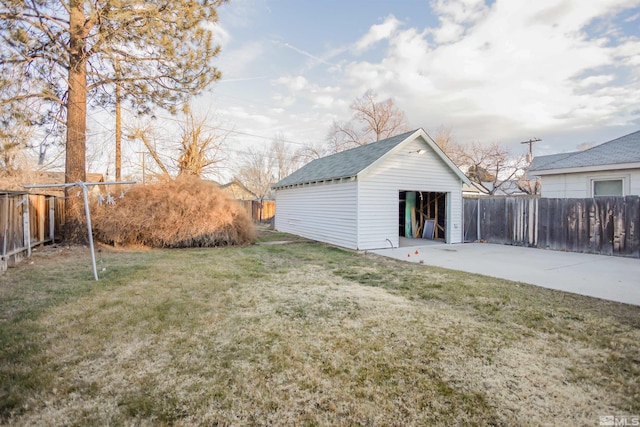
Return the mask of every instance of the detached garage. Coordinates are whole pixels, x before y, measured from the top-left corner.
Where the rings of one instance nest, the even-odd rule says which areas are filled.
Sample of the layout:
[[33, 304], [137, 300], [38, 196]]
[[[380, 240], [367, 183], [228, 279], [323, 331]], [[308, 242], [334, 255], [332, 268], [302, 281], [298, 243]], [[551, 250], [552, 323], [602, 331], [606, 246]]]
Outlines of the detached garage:
[[436, 239], [449, 243], [462, 243], [462, 184], [470, 182], [422, 129], [417, 130], [312, 161], [276, 184], [276, 210], [275, 229], [347, 248], [359, 250], [399, 247], [400, 237]]

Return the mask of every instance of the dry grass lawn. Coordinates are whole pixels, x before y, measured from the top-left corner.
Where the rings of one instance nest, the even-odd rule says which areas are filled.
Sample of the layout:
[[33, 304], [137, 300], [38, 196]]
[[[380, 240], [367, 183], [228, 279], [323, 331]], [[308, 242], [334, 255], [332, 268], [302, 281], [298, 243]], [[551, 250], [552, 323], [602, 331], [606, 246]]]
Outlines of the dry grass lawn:
[[[98, 255], [100, 282], [92, 281], [88, 252], [81, 248], [59, 248], [36, 252], [30, 260], [0, 276], [0, 423], [11, 425], [273, 425], [598, 425], [600, 415], [640, 415], [640, 307], [627, 306], [475, 275], [405, 263], [306, 242], [283, 245], [257, 245], [240, 248], [165, 250], [102, 250]], [[273, 233], [264, 240], [280, 240], [287, 237]]]

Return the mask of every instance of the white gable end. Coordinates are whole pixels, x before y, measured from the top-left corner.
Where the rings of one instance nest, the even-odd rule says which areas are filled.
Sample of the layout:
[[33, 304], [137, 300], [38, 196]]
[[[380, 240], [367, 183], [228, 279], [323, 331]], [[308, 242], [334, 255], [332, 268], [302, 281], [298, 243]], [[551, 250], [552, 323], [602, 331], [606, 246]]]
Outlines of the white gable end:
[[[367, 170], [359, 179], [358, 196], [359, 204], [358, 208], [359, 214], [358, 230], [359, 240], [358, 245], [359, 249], [373, 249], [389, 247], [391, 243], [396, 247], [399, 243], [398, 223], [399, 219], [398, 203], [400, 191], [418, 191], [447, 193], [448, 219], [447, 230], [449, 243], [458, 243], [462, 241], [462, 195], [460, 178], [448, 167], [431, 147], [426, 144], [422, 138], [418, 138], [398, 150], [388, 154], [382, 162]], [[427, 150], [422, 154], [417, 154], [420, 149]]]

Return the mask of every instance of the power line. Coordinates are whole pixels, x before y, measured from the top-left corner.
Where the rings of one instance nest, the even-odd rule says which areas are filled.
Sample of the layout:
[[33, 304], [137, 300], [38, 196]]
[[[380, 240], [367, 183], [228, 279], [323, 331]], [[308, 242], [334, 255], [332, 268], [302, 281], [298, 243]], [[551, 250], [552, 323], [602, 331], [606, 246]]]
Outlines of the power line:
[[[306, 146], [310, 144], [298, 141], [294, 141], [275, 137], [269, 137], [248, 132], [225, 128], [220, 126], [210, 125], [203, 123], [202, 127], [212, 130], [219, 130], [230, 133], [240, 135], [267, 140], [276, 140], [291, 144], [302, 146]], [[99, 120], [94, 117], [88, 110], [87, 113], [87, 119], [90, 119], [108, 132], [108, 136], [114, 135], [114, 130], [108, 127]], [[183, 120], [168, 116], [162, 116], [158, 118], [166, 121], [170, 121], [178, 123], [183, 123]], [[114, 114], [103, 106], [99, 106], [103, 113], [109, 115], [115, 122], [115, 118]], [[86, 137], [96, 137], [102, 134], [99, 132], [94, 132], [90, 133], [86, 133]], [[122, 109], [128, 112], [133, 115], [133, 111], [125, 108]], [[29, 109], [38, 114], [40, 113], [31, 107]], [[228, 94], [223, 96], [231, 97]]]
[[[202, 127], [212, 130], [219, 130], [230, 133], [268, 140], [274, 140], [276, 139], [283, 142], [303, 146], [307, 146], [308, 144], [303, 142], [295, 141], [288, 140], [275, 137], [269, 137], [255, 134], [244, 131], [240, 131], [233, 129], [228, 129], [220, 126], [210, 125], [203, 123]], [[158, 119], [180, 123], [185, 123], [179, 119], [174, 117], [164, 116], [156, 116]], [[126, 109], [124, 110], [130, 113], [134, 113], [130, 110]]]

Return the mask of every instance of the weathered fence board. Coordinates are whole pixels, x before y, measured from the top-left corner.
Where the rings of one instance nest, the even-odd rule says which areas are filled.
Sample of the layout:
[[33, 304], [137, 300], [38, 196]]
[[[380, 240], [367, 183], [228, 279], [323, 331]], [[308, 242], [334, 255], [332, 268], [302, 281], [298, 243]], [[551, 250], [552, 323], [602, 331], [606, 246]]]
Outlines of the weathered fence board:
[[271, 221], [275, 214], [275, 201], [269, 200], [265, 201], [254, 201], [252, 208], [252, 216], [254, 221], [259, 222], [266, 222]]
[[479, 212], [477, 199], [466, 199], [465, 197], [463, 205], [463, 215], [464, 219], [463, 230], [463, 242], [471, 242], [479, 240], [478, 234], [479, 220], [478, 222]]
[[241, 204], [245, 210], [252, 218], [253, 222], [268, 222], [272, 220], [275, 215], [275, 201], [271, 200], [259, 201], [253, 200], [237, 200], [237, 202]]
[[0, 198], [0, 225], [2, 229], [0, 237], [0, 270], [4, 270], [9, 266], [13, 265], [24, 257], [30, 255], [31, 248], [56, 239], [56, 233], [60, 232], [63, 221], [62, 214], [64, 201], [55, 197], [42, 195], [29, 195], [21, 193], [1, 193]]
[[494, 243], [514, 245], [534, 246], [538, 236], [538, 216], [532, 213], [537, 211], [538, 198], [517, 198], [498, 197], [494, 198], [464, 198], [465, 242], [480, 240]]
[[640, 197], [636, 196], [575, 199], [553, 199], [529, 197], [498, 197], [464, 198], [464, 231], [465, 241], [485, 241], [493, 243], [535, 247], [567, 251], [640, 258]]

